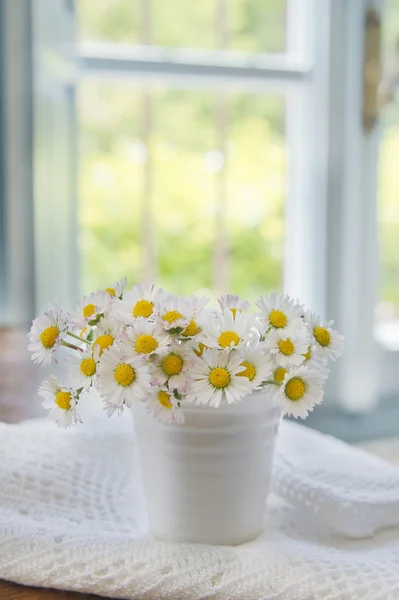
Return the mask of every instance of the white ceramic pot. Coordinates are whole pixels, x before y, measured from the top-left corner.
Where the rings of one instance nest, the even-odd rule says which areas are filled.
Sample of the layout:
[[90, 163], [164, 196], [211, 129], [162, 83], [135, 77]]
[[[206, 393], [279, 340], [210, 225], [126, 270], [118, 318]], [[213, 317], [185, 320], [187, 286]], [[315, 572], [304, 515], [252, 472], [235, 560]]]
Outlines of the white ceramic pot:
[[241, 544], [254, 538], [261, 533], [271, 474], [275, 443], [281, 418], [281, 407], [272, 401], [266, 393], [257, 391], [237, 404], [221, 406], [217, 409], [206, 406], [189, 405], [184, 407], [185, 425], [166, 425], [158, 422], [149, 415], [142, 404], [135, 405], [133, 412], [135, 429], [139, 445], [145, 496], [147, 501], [150, 530], [158, 537], [168, 541], [231, 545]]

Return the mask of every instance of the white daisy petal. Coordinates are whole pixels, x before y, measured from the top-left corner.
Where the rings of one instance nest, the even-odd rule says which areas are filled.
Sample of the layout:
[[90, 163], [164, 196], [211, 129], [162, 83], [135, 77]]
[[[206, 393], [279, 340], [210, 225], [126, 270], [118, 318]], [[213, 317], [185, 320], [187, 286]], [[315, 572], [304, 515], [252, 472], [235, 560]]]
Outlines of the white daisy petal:
[[261, 333], [262, 335], [270, 329], [276, 329], [280, 331], [285, 330], [289, 330], [291, 335], [293, 335], [303, 328], [303, 322], [302, 317], [304, 313], [304, 308], [293, 300], [287, 295], [274, 293], [269, 296], [264, 296], [260, 297], [256, 304], [260, 310], [259, 315], [263, 324]]
[[153, 382], [157, 385], [162, 385], [166, 384], [169, 390], [176, 390], [180, 393], [185, 394], [189, 385], [190, 377], [189, 372], [194, 363], [194, 354], [186, 349], [185, 344], [174, 342], [169, 346], [154, 357], [152, 372]]
[[103, 397], [107, 406], [111, 404], [117, 405], [122, 410], [124, 405], [129, 407], [137, 400], [141, 400], [150, 389], [150, 376], [149, 367], [146, 361], [137, 356], [129, 355], [125, 354], [116, 348], [111, 348], [103, 352], [98, 369], [98, 388], [100, 393]]
[[97, 371], [99, 360], [99, 347], [95, 346], [93, 351], [91, 346], [86, 347], [80, 352], [75, 352], [70, 358], [70, 363], [69, 380], [74, 388], [78, 389], [82, 388], [86, 390], [96, 383]]
[[226, 309], [223, 313], [217, 313], [214, 320], [209, 320], [203, 329], [205, 337], [204, 342], [208, 347], [222, 349], [230, 349], [237, 348], [247, 343], [252, 334], [252, 329], [255, 323], [255, 319], [252, 315], [248, 315], [239, 311], [234, 316], [230, 309]]
[[248, 379], [254, 388], [258, 387], [263, 382], [271, 377], [273, 368], [269, 355], [265, 354], [262, 347], [246, 347], [240, 352], [231, 361], [233, 368], [235, 363], [238, 363], [235, 369], [235, 373], [239, 378]]
[[51, 375], [44, 380], [39, 388], [38, 393], [44, 398], [43, 407], [51, 410], [49, 416], [58, 426], [66, 428], [77, 423], [80, 419], [77, 413], [76, 408], [78, 397], [76, 390], [61, 384], [56, 376]]
[[290, 415], [297, 417], [306, 418], [307, 414], [312, 411], [315, 404], [320, 404], [323, 398], [324, 393], [323, 388], [328, 375], [328, 369], [318, 370], [303, 365], [290, 369], [286, 374], [283, 383], [277, 393], [283, 404], [283, 411], [285, 415]]
[[175, 424], [180, 424], [184, 423], [184, 414], [176, 399], [165, 387], [154, 387], [147, 396], [146, 404], [149, 411], [158, 421], [168, 424], [177, 423]]
[[137, 317], [131, 325], [127, 327], [121, 336], [120, 348], [128, 354], [142, 357], [148, 359], [155, 353], [159, 353], [166, 349], [171, 340], [170, 335], [169, 337], [157, 322], [150, 321], [143, 317]]
[[120, 338], [122, 330], [122, 324], [117, 320], [111, 317], [101, 319], [94, 331], [93, 349], [97, 349], [100, 357], [104, 351], [112, 347], [117, 347], [120, 342]]
[[332, 327], [333, 322], [323, 322], [320, 317], [312, 313], [306, 313], [305, 318], [308, 325], [312, 338], [315, 350], [315, 355], [321, 358], [326, 357], [335, 360], [343, 354], [344, 346], [344, 337], [335, 330]]
[[105, 289], [104, 291], [108, 293], [110, 297], [116, 299], [120, 299], [124, 292], [127, 284], [127, 280], [125, 276], [119, 280], [115, 282]]
[[82, 298], [75, 307], [70, 316], [70, 321], [74, 330], [82, 331], [89, 324], [94, 324], [99, 321], [100, 317], [108, 314], [111, 309], [112, 303], [112, 299], [106, 291], [99, 291]]
[[201, 333], [202, 327], [200, 320], [202, 312], [207, 301], [206, 299], [193, 296], [188, 298], [170, 294], [166, 294], [156, 306], [154, 310], [155, 319], [164, 329], [174, 335], [180, 336], [186, 340], [196, 337]]
[[240, 377], [231, 366], [231, 361], [236, 362], [236, 357], [234, 357], [234, 353], [227, 350], [219, 351], [214, 348], [204, 351], [203, 358], [197, 358], [191, 374], [192, 383], [189, 389], [186, 397], [187, 401], [199, 404], [208, 404], [213, 407], [217, 407], [223, 401], [229, 402], [239, 400], [252, 391], [255, 387], [247, 377]]
[[57, 306], [53, 307], [49, 306], [47, 310], [33, 321], [31, 329], [28, 335], [30, 342], [27, 349], [32, 352], [32, 359], [35, 363], [39, 363], [45, 366], [49, 365], [54, 359], [56, 351], [62, 343], [66, 336], [67, 328], [67, 316], [61, 308]]
[[236, 316], [237, 311], [242, 312], [247, 312], [250, 306], [249, 302], [238, 297], [240, 296], [229, 294], [218, 297], [218, 301], [219, 305], [222, 312], [228, 309], [232, 312], [233, 316]]
[[123, 294], [123, 299], [116, 299], [114, 305], [114, 310], [117, 316], [125, 323], [132, 323], [139, 317], [148, 319], [153, 317], [155, 305], [161, 301], [165, 294], [161, 288], [157, 288], [154, 284], [145, 284], [143, 285], [137, 285], [132, 288], [132, 290]]
[[295, 336], [291, 336], [288, 330], [271, 329], [267, 335], [263, 346], [265, 350], [273, 356], [279, 366], [285, 367], [294, 365], [298, 365], [304, 362], [309, 345], [309, 341], [306, 329]]

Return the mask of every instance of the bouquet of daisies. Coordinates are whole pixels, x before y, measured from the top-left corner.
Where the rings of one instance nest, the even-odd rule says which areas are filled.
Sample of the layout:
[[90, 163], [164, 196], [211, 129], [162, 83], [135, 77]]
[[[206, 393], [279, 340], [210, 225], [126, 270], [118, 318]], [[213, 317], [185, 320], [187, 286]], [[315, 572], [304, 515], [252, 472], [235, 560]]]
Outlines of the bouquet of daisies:
[[69, 372], [65, 382], [52, 375], [45, 379], [38, 390], [52, 419], [60, 426], [67, 427], [80, 421], [79, 405], [92, 386], [100, 393], [107, 414], [120, 413], [135, 402], [144, 402], [153, 417], [167, 423], [184, 423], [184, 406], [193, 402], [217, 408], [221, 404], [239, 402], [256, 389], [262, 389], [280, 399], [285, 414], [304, 418], [323, 397], [323, 388], [328, 375], [327, 359], [336, 360], [343, 352], [343, 337], [332, 328], [332, 322], [325, 323], [286, 295], [263, 296], [256, 302], [257, 312], [249, 313], [249, 303], [235, 295], [220, 296], [218, 309], [208, 308], [208, 299], [201, 297], [182, 297], [166, 293], [153, 285], [137, 285], [127, 292], [125, 278], [111, 287], [86, 296], [68, 313], [59, 307], [51, 307], [35, 319], [29, 334], [29, 347], [34, 361], [46, 366], [55, 361], [61, 347], [66, 352]]

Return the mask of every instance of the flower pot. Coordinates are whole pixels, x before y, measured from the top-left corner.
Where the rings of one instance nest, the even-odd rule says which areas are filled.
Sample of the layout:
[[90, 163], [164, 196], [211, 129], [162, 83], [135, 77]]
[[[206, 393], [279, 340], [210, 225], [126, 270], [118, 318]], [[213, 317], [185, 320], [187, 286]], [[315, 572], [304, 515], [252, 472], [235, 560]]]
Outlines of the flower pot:
[[168, 541], [202, 543], [224, 545], [236, 545], [249, 541], [261, 533], [271, 474], [275, 443], [281, 418], [281, 407], [264, 392], [256, 391], [237, 404], [220, 406], [216, 409], [206, 406], [184, 405], [185, 425], [167, 425], [157, 421], [147, 413], [144, 405], [137, 403], [133, 409], [134, 423], [140, 454], [145, 496], [147, 501], [150, 530], [159, 538]]

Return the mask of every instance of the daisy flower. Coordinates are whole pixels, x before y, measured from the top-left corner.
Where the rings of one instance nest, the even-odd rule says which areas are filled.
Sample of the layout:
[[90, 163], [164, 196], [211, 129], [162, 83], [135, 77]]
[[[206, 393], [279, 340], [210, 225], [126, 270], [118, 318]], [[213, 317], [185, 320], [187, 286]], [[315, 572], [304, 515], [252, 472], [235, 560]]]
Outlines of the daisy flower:
[[193, 296], [189, 298], [181, 297], [171, 294], [167, 294], [157, 306], [154, 311], [155, 317], [159, 324], [167, 331], [174, 334], [180, 334], [185, 335], [186, 331], [188, 336], [192, 336], [200, 331], [195, 320], [200, 312], [201, 308], [196, 297]]
[[290, 334], [288, 331], [273, 329], [267, 334], [264, 344], [264, 347], [275, 359], [278, 365], [284, 367], [302, 364], [305, 359], [305, 355], [308, 350], [308, 339], [303, 335], [298, 335], [291, 337], [286, 337]]
[[306, 318], [315, 346], [315, 354], [321, 357], [323, 356], [330, 358], [334, 361], [342, 355], [344, 347], [344, 337], [337, 332], [336, 330], [332, 329], [333, 321], [327, 322], [322, 322], [320, 318], [314, 314], [307, 314]]
[[191, 376], [192, 382], [186, 400], [190, 402], [196, 401], [197, 404], [208, 404], [213, 407], [218, 407], [222, 401], [230, 404], [239, 400], [246, 395], [251, 393], [254, 387], [251, 381], [246, 377], [237, 375], [244, 370], [242, 357], [241, 353], [233, 353], [226, 351], [221, 352], [213, 349], [203, 351], [202, 358], [197, 358], [191, 372]]
[[111, 307], [111, 299], [109, 294], [105, 291], [98, 291], [82, 298], [70, 315], [70, 321], [74, 328], [81, 330], [85, 329], [88, 324], [93, 325], [98, 322], [99, 318], [108, 312]]
[[250, 347], [241, 352], [241, 358], [242, 362], [240, 363], [244, 370], [236, 374], [240, 377], [244, 377], [248, 378], [254, 388], [259, 386], [264, 381], [270, 378], [273, 370], [273, 366], [269, 359], [269, 357], [264, 354], [261, 347], [257, 346], [258, 347]]
[[99, 356], [101, 356], [104, 350], [108, 349], [116, 343], [119, 343], [123, 325], [117, 320], [108, 316], [107, 318], [100, 319], [99, 323], [94, 333], [94, 340], [92, 346], [93, 351], [98, 347]]
[[147, 407], [150, 413], [159, 421], [168, 424], [174, 423], [179, 424], [184, 423], [184, 417], [183, 412], [178, 405], [178, 401], [174, 397], [166, 388], [154, 387], [148, 397]]
[[43, 314], [38, 316], [33, 322], [31, 329], [28, 335], [30, 341], [28, 348], [32, 353], [32, 359], [35, 363], [39, 363], [46, 367], [53, 361], [54, 353], [65, 338], [67, 327], [66, 316], [60, 307], [53, 307], [49, 306], [47, 310]]
[[233, 316], [235, 316], [237, 311], [243, 312], [247, 312], [250, 306], [249, 302], [238, 297], [240, 296], [229, 294], [218, 297], [218, 302], [220, 306], [221, 311], [223, 312], [228, 309], [233, 313]]
[[270, 296], [264, 296], [260, 297], [256, 304], [260, 310], [259, 316], [264, 320], [264, 328], [267, 332], [270, 328], [275, 329], [280, 331], [289, 329], [292, 334], [302, 329], [304, 325], [302, 318], [304, 311], [303, 307], [293, 301], [288, 295], [272, 293]]
[[189, 312], [193, 307], [194, 309], [191, 320], [189, 321], [187, 325], [181, 333], [182, 339], [185, 341], [191, 341], [195, 339], [196, 343], [198, 343], [202, 337], [202, 333], [204, 324], [209, 318], [213, 318], [213, 311], [205, 308], [209, 301], [209, 299], [192, 295], [188, 299], [184, 299], [185, 304], [189, 306]]
[[70, 426], [77, 423], [80, 419], [76, 411], [76, 407], [78, 399], [76, 391], [71, 388], [62, 385], [56, 376], [52, 375], [43, 381], [37, 392], [45, 399], [41, 406], [50, 410], [49, 417], [60, 427], [68, 428]]
[[142, 400], [147, 392], [150, 390], [150, 375], [148, 365], [142, 361], [140, 357], [124, 354], [115, 348], [111, 348], [103, 353], [98, 370], [98, 388], [105, 401], [106, 406], [112, 406], [122, 410], [124, 405], [130, 407], [135, 400]]
[[161, 288], [157, 288], [154, 284], [140, 284], [133, 287], [131, 291], [125, 292], [122, 299], [116, 299], [114, 306], [114, 311], [120, 318], [126, 322], [131, 322], [140, 317], [147, 318], [153, 317], [154, 307], [156, 303], [160, 302], [165, 293]]
[[318, 354], [316, 347], [313, 345], [309, 345], [307, 351], [304, 355], [304, 360], [303, 364], [309, 367], [311, 366], [315, 368], [319, 368], [320, 367], [325, 368], [327, 365], [327, 356]]
[[124, 331], [121, 337], [121, 348], [128, 354], [133, 354], [148, 358], [155, 352], [159, 352], [165, 349], [170, 341], [170, 337], [166, 334], [158, 323], [149, 321], [142, 317], [138, 317], [131, 326]]
[[288, 371], [288, 370], [283, 367], [275, 365], [272, 370], [272, 372], [271, 379], [277, 384], [282, 384]]
[[164, 386], [167, 382], [167, 387], [171, 392], [175, 389], [180, 393], [186, 393], [189, 382], [189, 370], [193, 363], [194, 358], [192, 352], [187, 351], [184, 345], [174, 343], [165, 351], [156, 357], [152, 371], [152, 384], [159, 386]]
[[107, 292], [111, 298], [120, 298], [123, 294], [127, 284], [127, 279], [128, 278], [124, 277], [119, 280], [115, 282], [109, 287], [105, 288], [105, 292]]
[[90, 346], [83, 349], [82, 353], [78, 352], [75, 353], [69, 358], [71, 366], [69, 374], [69, 379], [73, 387], [77, 389], [83, 388], [85, 391], [95, 383], [99, 359], [99, 346], [97, 345], [93, 350]]
[[254, 316], [239, 312], [234, 315], [230, 309], [226, 309], [223, 313], [217, 313], [213, 320], [209, 320], [204, 328], [205, 338], [204, 342], [208, 347], [221, 349], [237, 347], [248, 341], [251, 335], [251, 329], [254, 324]]
[[316, 370], [302, 365], [298, 367], [291, 369], [286, 375], [280, 389], [277, 392], [283, 403], [283, 411], [285, 415], [290, 415], [296, 417], [306, 418], [308, 413], [312, 411], [314, 406], [322, 402], [324, 392], [323, 387], [328, 375], [328, 369]]

